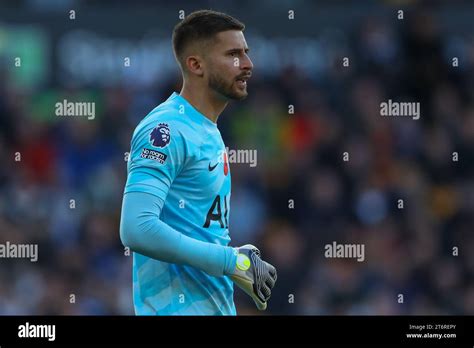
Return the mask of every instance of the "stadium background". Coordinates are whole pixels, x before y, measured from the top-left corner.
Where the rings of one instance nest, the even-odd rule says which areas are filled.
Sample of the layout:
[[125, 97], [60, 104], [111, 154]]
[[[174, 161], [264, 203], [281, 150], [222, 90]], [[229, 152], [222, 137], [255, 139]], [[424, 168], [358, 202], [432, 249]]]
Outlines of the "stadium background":
[[[134, 126], [155, 106], [180, 87], [180, 78], [172, 56], [170, 35], [181, 9], [187, 14], [196, 9], [211, 8], [232, 14], [247, 24], [246, 35], [255, 67], [247, 101], [230, 104], [217, 122], [229, 149], [257, 149], [259, 165], [231, 164], [233, 181], [230, 221], [232, 245], [253, 242], [278, 269], [279, 277], [267, 314], [474, 314], [474, 213], [474, 68], [473, 3], [468, 1], [380, 1], [136, 1], [125, 3], [110, 1], [26, 0], [0, 4], [0, 243], [39, 243], [39, 261], [0, 259], [0, 314], [132, 314], [131, 257], [125, 255], [118, 236], [121, 200], [126, 174], [125, 158]], [[380, 117], [380, 102], [390, 100], [421, 102], [421, 119]], [[324, 258], [324, 244], [333, 242], [365, 244], [365, 261]], [[61, 100], [95, 102], [96, 118], [55, 116], [54, 105]], [[240, 314], [257, 314], [249, 299], [236, 289], [236, 302]], [[15, 57], [21, 57], [21, 67], [15, 67]], [[343, 57], [349, 57], [349, 67], [343, 67]], [[459, 162], [452, 161], [453, 152], [459, 153]], [[349, 152], [350, 161], [343, 161], [343, 152]], [[403, 198], [404, 208], [398, 209], [398, 200]], [[125, 57], [130, 58], [130, 66], [123, 66]], [[16, 152], [21, 153], [21, 161], [14, 161]], [[459, 65], [453, 67], [453, 57], [458, 57]], [[70, 19], [70, 10], [75, 10], [75, 19]], [[291, 9], [295, 19], [287, 18]]]

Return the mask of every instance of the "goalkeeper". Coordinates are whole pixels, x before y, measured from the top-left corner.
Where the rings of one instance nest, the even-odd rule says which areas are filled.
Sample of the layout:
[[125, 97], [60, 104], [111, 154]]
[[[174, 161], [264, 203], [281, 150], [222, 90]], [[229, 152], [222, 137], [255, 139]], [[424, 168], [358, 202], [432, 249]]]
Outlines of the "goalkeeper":
[[217, 127], [217, 120], [230, 100], [243, 100], [247, 95], [247, 81], [251, 76], [253, 65], [248, 55], [248, 48], [243, 34], [244, 24], [225, 14], [212, 11], [196, 11], [174, 27], [172, 42], [175, 56], [182, 72], [183, 86], [180, 94], [174, 93], [165, 101], [154, 109], [139, 123], [132, 136], [130, 158], [127, 169], [128, 175], [123, 198], [120, 231], [121, 242], [133, 251], [133, 298], [136, 315], [236, 315], [233, 299], [234, 282], [253, 299], [258, 309], [265, 310], [277, 277], [275, 268], [261, 259], [259, 250], [250, 244], [235, 249], [230, 247], [229, 224], [231, 185], [231, 175], [224, 143]]

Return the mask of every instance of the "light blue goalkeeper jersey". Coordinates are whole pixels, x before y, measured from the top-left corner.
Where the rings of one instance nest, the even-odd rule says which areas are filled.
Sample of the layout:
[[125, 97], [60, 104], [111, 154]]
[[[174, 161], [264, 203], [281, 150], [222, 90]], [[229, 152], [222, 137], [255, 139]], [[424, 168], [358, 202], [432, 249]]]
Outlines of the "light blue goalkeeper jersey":
[[[171, 227], [189, 237], [210, 243], [227, 246], [230, 241], [228, 221], [230, 212], [231, 176], [224, 143], [216, 124], [199, 112], [185, 99], [174, 92], [168, 99], [153, 110], [140, 122], [133, 134], [125, 193], [136, 191], [148, 193], [156, 196], [163, 201], [160, 219]], [[212, 276], [196, 268], [159, 261], [135, 252], [133, 256], [133, 296], [136, 315], [236, 315], [233, 299], [233, 282], [226, 276]]]

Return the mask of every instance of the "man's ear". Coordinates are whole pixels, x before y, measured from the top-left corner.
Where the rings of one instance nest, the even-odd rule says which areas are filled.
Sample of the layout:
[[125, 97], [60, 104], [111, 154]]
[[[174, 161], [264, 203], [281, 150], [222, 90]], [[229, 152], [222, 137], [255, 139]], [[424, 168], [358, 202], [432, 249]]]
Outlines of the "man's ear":
[[193, 56], [188, 56], [185, 60], [186, 67], [189, 73], [202, 77], [204, 75], [204, 71], [203, 67], [204, 63], [201, 57], [196, 55], [191, 55]]

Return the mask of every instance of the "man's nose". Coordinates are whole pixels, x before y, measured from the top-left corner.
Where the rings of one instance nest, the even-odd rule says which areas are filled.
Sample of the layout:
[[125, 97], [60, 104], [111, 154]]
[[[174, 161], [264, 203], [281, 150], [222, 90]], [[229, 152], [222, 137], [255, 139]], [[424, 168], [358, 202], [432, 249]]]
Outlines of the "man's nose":
[[253, 64], [250, 58], [246, 55], [241, 61], [241, 66], [240, 64], [241, 69], [246, 70], [252, 70], [253, 68]]

